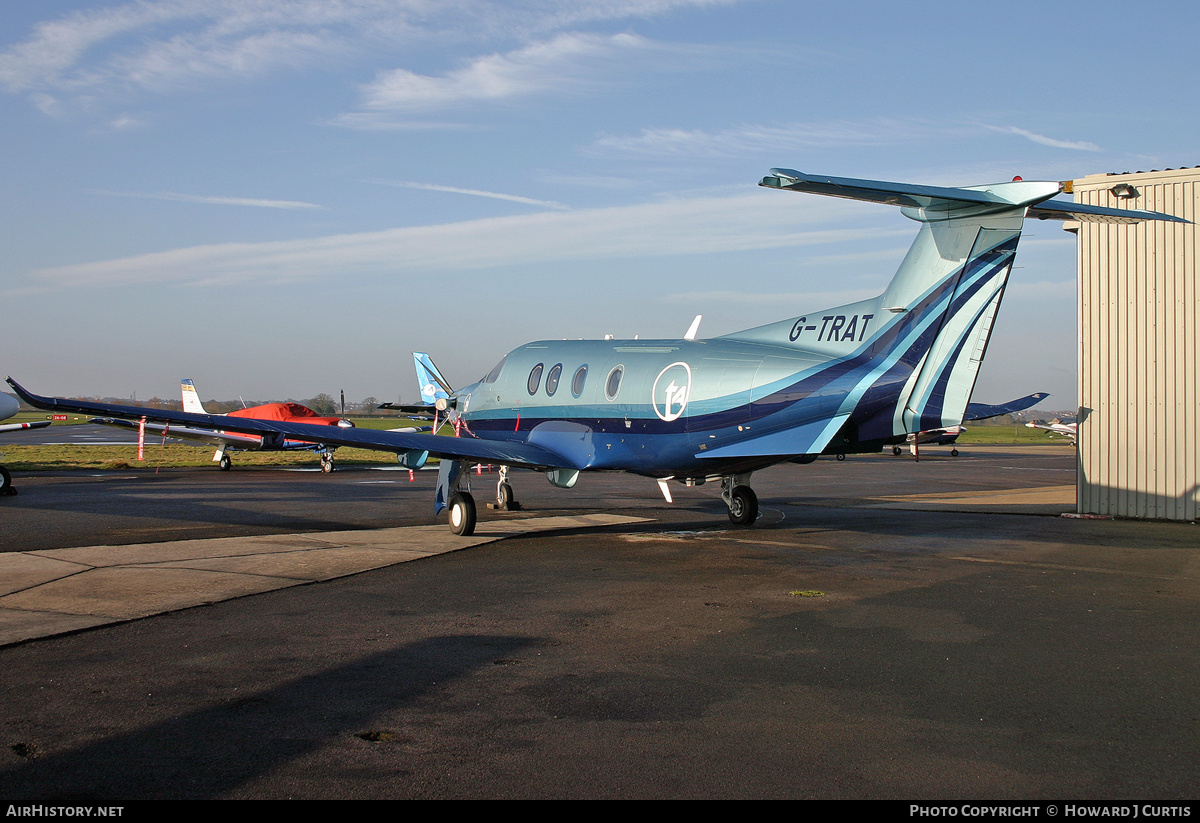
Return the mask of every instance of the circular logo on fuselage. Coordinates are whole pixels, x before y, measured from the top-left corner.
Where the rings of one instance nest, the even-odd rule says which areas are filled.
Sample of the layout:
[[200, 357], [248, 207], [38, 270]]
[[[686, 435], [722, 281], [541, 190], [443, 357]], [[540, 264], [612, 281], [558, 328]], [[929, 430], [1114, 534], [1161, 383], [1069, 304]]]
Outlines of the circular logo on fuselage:
[[657, 377], [652, 389], [652, 405], [657, 416], [664, 421], [671, 422], [682, 416], [690, 397], [692, 374], [687, 362], [678, 361], [664, 368]]

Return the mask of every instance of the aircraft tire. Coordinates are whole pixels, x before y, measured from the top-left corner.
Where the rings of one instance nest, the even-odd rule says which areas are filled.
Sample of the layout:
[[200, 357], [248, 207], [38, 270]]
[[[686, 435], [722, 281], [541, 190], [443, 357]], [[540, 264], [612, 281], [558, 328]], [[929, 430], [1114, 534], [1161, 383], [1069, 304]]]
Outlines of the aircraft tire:
[[901, 446], [894, 445], [892, 449], [894, 456], [900, 456], [902, 452]]
[[16, 494], [16, 490], [12, 486], [11, 476], [7, 469], [0, 465], [0, 495], [12, 495]]
[[514, 496], [513, 490], [510, 484], [506, 483], [500, 483], [497, 488], [497, 507], [501, 510], [509, 510], [513, 502]]
[[737, 486], [732, 490], [729, 509], [729, 519], [735, 525], [751, 525], [756, 521], [759, 509], [757, 497], [753, 489], [747, 486]]
[[221, 471], [229, 471], [232, 465], [230, 457], [227, 455], [223, 455], [220, 460], [218, 465]]
[[332, 460], [324, 460], [321, 464], [321, 468], [322, 472], [326, 473], [330, 473], [334, 470], [334, 466]]
[[476, 522], [476, 507], [472, 496], [464, 491], [456, 494], [451, 498], [449, 509], [449, 523], [452, 531], [458, 535], [469, 536], [474, 533]]
[[839, 461], [843, 461], [846, 459], [846, 455], [843, 453], [838, 453], [836, 456], [836, 460]]
[[951, 457], [955, 457], [959, 456], [959, 451], [955, 448], [951, 450]]

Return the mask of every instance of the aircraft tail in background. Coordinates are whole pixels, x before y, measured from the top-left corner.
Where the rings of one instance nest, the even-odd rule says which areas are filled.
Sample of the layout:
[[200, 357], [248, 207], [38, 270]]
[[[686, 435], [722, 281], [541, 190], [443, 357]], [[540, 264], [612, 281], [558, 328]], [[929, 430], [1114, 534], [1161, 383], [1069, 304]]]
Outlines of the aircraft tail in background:
[[431, 406], [435, 404], [437, 400], [449, 398], [453, 391], [433, 362], [428, 353], [420, 352], [413, 352], [414, 363], [422, 403]]
[[184, 378], [181, 382], [181, 391], [183, 407], [184, 412], [200, 414], [207, 414], [203, 406], [196, 389], [192, 380]]

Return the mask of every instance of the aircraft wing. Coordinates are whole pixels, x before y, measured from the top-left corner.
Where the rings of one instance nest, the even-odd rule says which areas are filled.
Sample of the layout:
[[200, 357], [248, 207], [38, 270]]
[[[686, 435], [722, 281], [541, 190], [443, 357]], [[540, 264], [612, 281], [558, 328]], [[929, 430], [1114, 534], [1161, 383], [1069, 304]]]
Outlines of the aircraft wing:
[[8, 432], [22, 430], [37, 429], [46, 427], [52, 424], [50, 420], [37, 421], [21, 423], [5, 424], [0, 425], [0, 432]]
[[[225, 434], [219, 431], [185, 426], [172, 426], [168, 423], [160, 423], [147, 421], [146, 432], [175, 439], [196, 441], [219, 446], [240, 446], [244, 448], [254, 448], [261, 445], [262, 438], [244, 434]], [[128, 430], [138, 431], [139, 424], [136, 420], [108, 417], [94, 417], [89, 420], [90, 423], [112, 426]]]
[[263, 436], [265, 445], [282, 449], [285, 439], [297, 439], [329, 446], [353, 447], [404, 454], [425, 453], [434, 457], [479, 462], [488, 462], [528, 468], [584, 468], [550, 449], [523, 442], [490, 440], [475, 438], [353, 428], [181, 412], [63, 398], [44, 397], [30, 393], [10, 377], [7, 382], [21, 398], [34, 407], [56, 411], [69, 411], [106, 417], [133, 419], [144, 417], [149, 421], [180, 424], [201, 429], [220, 430]]
[[977, 403], [969, 403], [964, 416], [964, 421], [982, 420], [1027, 409], [1035, 405], [1050, 394], [1043, 392], [1039, 392], [1009, 402], [1004, 404], [992, 405]]

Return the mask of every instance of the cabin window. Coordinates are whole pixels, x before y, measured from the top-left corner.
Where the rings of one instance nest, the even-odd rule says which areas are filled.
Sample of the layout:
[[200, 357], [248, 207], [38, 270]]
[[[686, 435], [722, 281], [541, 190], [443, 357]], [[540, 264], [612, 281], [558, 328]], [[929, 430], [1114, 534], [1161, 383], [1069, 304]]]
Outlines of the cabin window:
[[614, 400], [619, 392], [623, 373], [623, 365], [618, 365], [609, 372], [605, 385], [605, 393], [608, 400]]
[[573, 376], [571, 388], [573, 396], [578, 398], [582, 393], [586, 380], [588, 368], [586, 364], [579, 367]]
[[480, 383], [490, 384], [495, 382], [499, 375], [502, 368], [506, 361], [507, 355], [506, 354], [480, 382]]
[[528, 393], [533, 396], [536, 393], [539, 386], [544, 366], [542, 363], [538, 363], [531, 371], [527, 383]]
[[560, 363], [552, 367], [548, 373], [546, 379], [546, 392], [548, 396], [553, 396], [557, 390], [562, 370], [562, 364]]

